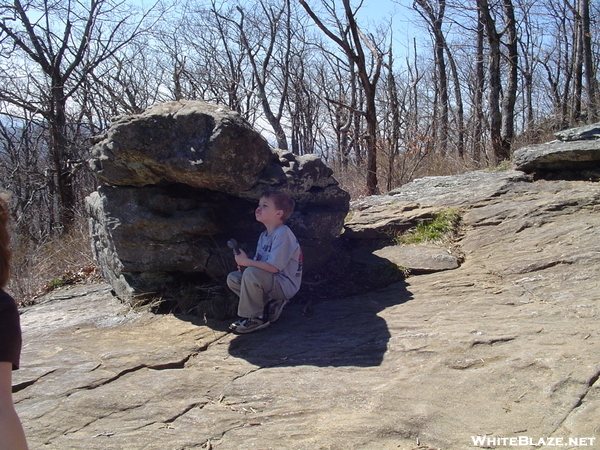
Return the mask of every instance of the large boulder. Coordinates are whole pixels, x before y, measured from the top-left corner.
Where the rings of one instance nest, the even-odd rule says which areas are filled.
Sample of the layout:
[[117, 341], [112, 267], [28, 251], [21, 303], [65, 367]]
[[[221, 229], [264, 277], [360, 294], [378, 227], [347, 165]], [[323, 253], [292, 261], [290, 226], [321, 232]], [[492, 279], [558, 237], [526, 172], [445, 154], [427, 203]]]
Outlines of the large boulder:
[[513, 157], [516, 168], [527, 173], [534, 173], [541, 178], [564, 179], [583, 179], [598, 180], [600, 176], [600, 122], [583, 127], [574, 128], [555, 133], [557, 139], [546, 143], [526, 146], [515, 151]]
[[296, 209], [288, 223], [299, 239], [304, 251], [306, 272], [315, 271], [327, 262], [332, 253], [333, 240], [340, 234], [349, 206], [349, 194], [340, 188], [330, 169], [315, 155], [298, 156], [286, 151], [270, 148], [266, 140], [238, 114], [226, 108], [196, 101], [181, 101], [159, 104], [138, 115], [117, 118], [106, 134], [96, 139], [90, 163], [102, 185], [86, 199], [90, 218], [93, 250], [101, 272], [119, 297], [129, 301], [143, 293], [160, 291], [176, 283], [210, 281], [223, 282], [226, 275], [234, 266], [231, 250], [225, 245], [228, 239], [235, 238], [252, 252], [263, 226], [254, 219], [256, 201], [267, 188], [276, 188], [290, 193], [296, 202]]
[[142, 114], [120, 118], [112, 126], [99, 144], [94, 147], [92, 165], [101, 181], [111, 185], [144, 187], [142, 186], [183, 184], [192, 187], [224, 192], [236, 195], [252, 187], [270, 155], [269, 144], [245, 122], [240, 115], [223, 107], [195, 102], [170, 102], [156, 105]]

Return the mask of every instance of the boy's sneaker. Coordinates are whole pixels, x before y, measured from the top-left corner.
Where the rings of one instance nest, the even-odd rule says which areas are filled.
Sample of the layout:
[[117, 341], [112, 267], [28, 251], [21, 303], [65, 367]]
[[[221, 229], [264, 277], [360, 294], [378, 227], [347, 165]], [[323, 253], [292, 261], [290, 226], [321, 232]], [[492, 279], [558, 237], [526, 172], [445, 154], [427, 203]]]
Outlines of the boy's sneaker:
[[262, 319], [258, 318], [243, 318], [235, 322], [230, 325], [230, 329], [234, 332], [243, 334], [248, 333], [262, 329], [267, 327], [271, 324], [267, 318]]
[[268, 318], [270, 322], [275, 322], [280, 316], [283, 309], [287, 303], [287, 300], [271, 300], [267, 303], [266, 308], [268, 312]]

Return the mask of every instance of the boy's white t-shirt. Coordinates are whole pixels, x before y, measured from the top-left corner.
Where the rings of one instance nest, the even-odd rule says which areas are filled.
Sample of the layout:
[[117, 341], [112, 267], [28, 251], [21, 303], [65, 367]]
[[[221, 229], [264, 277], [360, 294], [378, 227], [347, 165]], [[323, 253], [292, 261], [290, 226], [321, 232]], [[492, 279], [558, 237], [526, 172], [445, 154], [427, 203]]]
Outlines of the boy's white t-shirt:
[[275, 275], [279, 282], [283, 292], [288, 299], [295, 295], [300, 287], [302, 276], [302, 269], [303, 261], [302, 250], [296, 237], [288, 226], [282, 225], [269, 235], [266, 230], [260, 235], [254, 260], [267, 262], [279, 270]]

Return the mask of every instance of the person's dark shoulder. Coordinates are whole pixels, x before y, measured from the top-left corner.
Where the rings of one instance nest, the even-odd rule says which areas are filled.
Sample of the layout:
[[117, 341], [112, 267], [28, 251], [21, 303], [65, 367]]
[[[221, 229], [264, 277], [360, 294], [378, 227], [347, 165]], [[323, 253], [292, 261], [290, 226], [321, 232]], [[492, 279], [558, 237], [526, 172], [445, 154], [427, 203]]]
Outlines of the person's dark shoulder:
[[12, 296], [11, 296], [2, 289], [0, 289], [0, 309], [2, 313], [6, 313], [10, 311], [14, 311], [17, 312], [17, 306], [15, 301]]
[[0, 301], [3, 305], [5, 303], [9, 304], [8, 303], [16, 305], [16, 303], [12, 296], [10, 296], [7, 292], [2, 289], [0, 289]]
[[0, 289], [0, 342], [2, 342], [0, 349], [0, 361], [12, 362], [13, 370], [19, 369], [20, 355], [22, 343], [19, 312], [15, 300], [8, 294], [4, 290]]

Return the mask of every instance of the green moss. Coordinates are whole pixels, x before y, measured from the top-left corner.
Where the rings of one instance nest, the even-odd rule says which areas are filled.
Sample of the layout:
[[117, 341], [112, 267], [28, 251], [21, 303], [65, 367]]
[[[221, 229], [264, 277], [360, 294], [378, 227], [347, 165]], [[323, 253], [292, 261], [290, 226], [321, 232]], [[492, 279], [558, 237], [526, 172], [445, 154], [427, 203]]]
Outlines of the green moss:
[[66, 277], [61, 277], [61, 278], [53, 280], [50, 284], [51, 289], [56, 289], [60, 287], [62, 287], [68, 284], [68, 281], [64, 278]]
[[449, 237], [454, 231], [459, 218], [459, 213], [452, 209], [448, 209], [435, 215], [432, 220], [420, 223], [417, 227], [404, 233], [397, 238], [398, 243], [405, 244], [418, 244], [428, 242], [442, 241]]
[[502, 161], [498, 166], [494, 167], [490, 167], [486, 170], [491, 171], [506, 171], [511, 169], [511, 165], [510, 161], [504, 160], [506, 161]]

